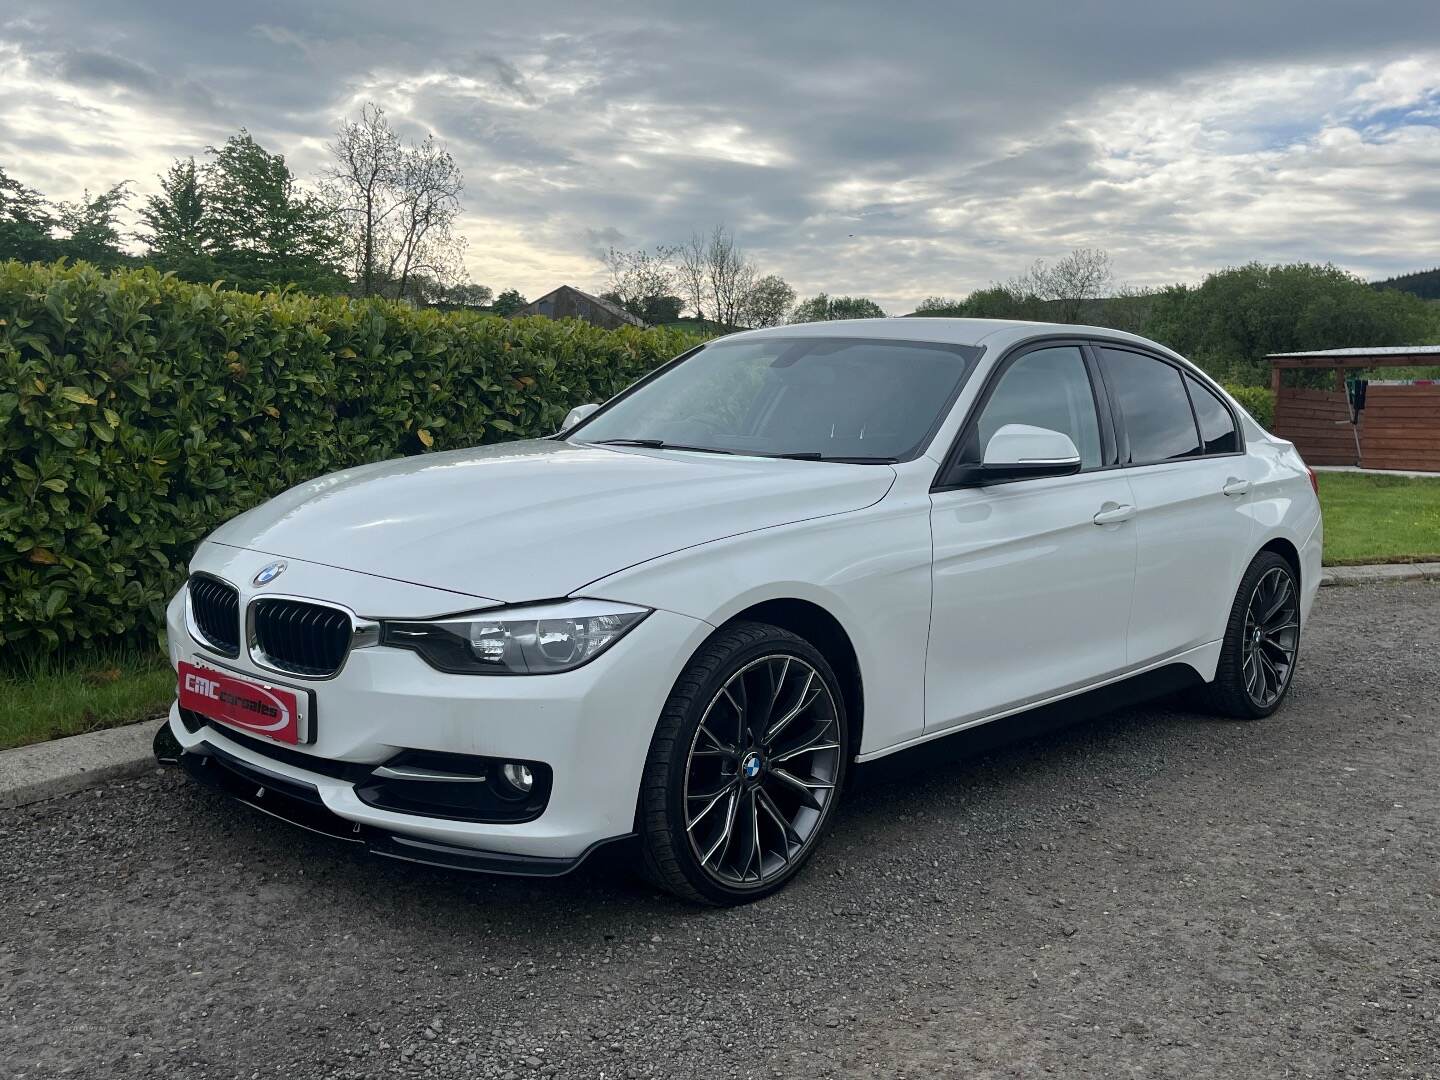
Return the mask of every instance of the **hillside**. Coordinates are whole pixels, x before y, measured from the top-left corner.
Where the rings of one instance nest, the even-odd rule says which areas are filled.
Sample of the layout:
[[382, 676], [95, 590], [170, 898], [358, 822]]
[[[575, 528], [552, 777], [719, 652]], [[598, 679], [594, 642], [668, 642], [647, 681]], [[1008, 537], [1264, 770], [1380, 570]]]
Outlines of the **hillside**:
[[1401, 275], [1372, 283], [1376, 289], [1393, 289], [1410, 293], [1427, 300], [1440, 300], [1440, 267], [1430, 270]]

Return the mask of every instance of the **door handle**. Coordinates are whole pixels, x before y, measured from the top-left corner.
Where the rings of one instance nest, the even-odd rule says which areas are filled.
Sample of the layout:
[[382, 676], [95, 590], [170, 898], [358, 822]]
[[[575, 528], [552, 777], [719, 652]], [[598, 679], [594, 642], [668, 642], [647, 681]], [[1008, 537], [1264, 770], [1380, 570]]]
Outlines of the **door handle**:
[[1092, 520], [1097, 525], [1104, 525], [1123, 522], [1133, 517], [1135, 513], [1135, 507], [1130, 504], [1119, 504], [1108, 502], [1095, 514]]
[[1230, 477], [1226, 481], [1222, 488], [1223, 494], [1227, 496], [1234, 496], [1244, 494], [1251, 490], [1251, 481]]

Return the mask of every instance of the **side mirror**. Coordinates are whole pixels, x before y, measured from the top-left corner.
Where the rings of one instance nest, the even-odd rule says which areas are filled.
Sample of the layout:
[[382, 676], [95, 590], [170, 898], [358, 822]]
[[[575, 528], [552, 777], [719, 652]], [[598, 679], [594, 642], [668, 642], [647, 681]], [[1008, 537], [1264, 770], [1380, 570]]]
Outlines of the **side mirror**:
[[562, 434], [569, 430], [599, 409], [600, 405], [596, 403], [588, 403], [577, 406], [569, 411], [558, 433]]
[[1065, 433], [1026, 424], [1006, 424], [994, 433], [985, 448], [979, 472], [982, 483], [1028, 478], [1069, 475], [1079, 471], [1082, 464], [1079, 452], [1070, 437]]

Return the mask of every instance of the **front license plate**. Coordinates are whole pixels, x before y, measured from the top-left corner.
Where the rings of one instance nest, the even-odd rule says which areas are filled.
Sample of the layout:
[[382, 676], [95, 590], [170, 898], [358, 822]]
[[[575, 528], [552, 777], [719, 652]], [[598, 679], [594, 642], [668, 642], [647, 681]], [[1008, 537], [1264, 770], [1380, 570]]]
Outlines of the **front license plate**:
[[179, 705], [211, 719], [239, 729], [290, 744], [298, 744], [302, 739], [301, 724], [303, 705], [297, 692], [274, 686], [257, 684], [214, 669], [180, 661], [177, 668]]

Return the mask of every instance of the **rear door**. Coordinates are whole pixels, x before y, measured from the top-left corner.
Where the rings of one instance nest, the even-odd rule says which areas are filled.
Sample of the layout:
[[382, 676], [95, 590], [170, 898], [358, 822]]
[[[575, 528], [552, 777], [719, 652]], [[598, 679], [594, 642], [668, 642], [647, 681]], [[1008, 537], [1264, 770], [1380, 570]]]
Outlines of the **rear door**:
[[1240, 428], [1228, 405], [1180, 365], [1158, 355], [1106, 343], [1096, 343], [1113, 408], [1120, 455], [1136, 506], [1135, 526], [1138, 550], [1134, 598], [1128, 633], [1127, 666], [1142, 665], [1220, 638], [1240, 578], [1252, 555], [1255, 532], [1250, 490], [1255, 479], [1244, 451]]

